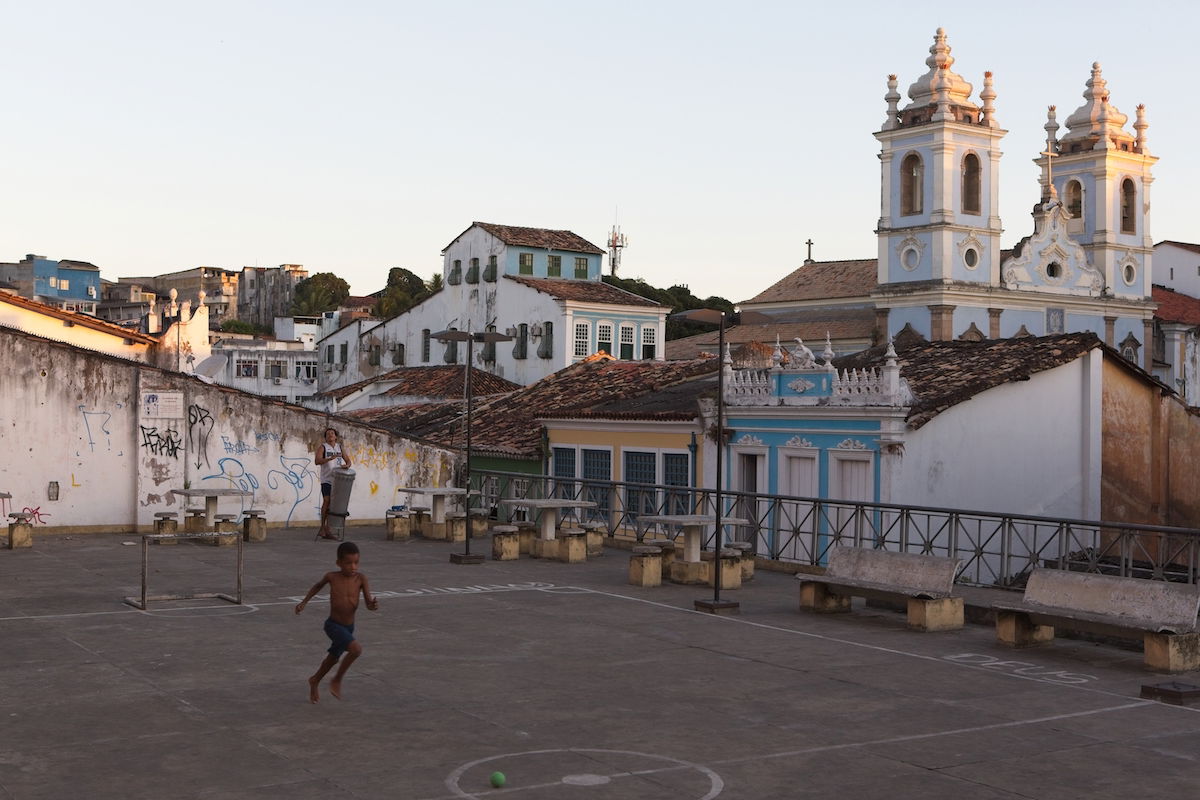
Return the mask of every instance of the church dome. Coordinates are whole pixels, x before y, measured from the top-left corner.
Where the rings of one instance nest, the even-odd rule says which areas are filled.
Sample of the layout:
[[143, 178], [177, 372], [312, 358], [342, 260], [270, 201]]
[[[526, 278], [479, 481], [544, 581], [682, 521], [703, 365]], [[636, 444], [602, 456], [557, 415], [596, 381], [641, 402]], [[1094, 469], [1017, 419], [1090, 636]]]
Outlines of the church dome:
[[[1060, 141], [1064, 151], [1082, 149], [1078, 145], [1093, 145], [1103, 137], [1108, 137], [1115, 144], [1133, 142], [1133, 137], [1123, 127], [1129, 118], [1109, 103], [1109, 93], [1106, 82], [1102, 75], [1100, 62], [1095, 62], [1092, 66], [1091, 76], [1087, 82], [1083, 96], [1086, 102], [1072, 113], [1066, 122], [1068, 132]], [[1068, 147], [1073, 141], [1077, 147]]]
[[929, 68], [928, 72], [916, 80], [908, 89], [908, 95], [912, 102], [904, 110], [920, 108], [938, 103], [943, 93], [949, 105], [969, 111], [978, 112], [978, 107], [969, 99], [973, 89], [971, 84], [950, 69], [955, 60], [950, 54], [951, 49], [946, 40], [946, 34], [944, 28], [938, 28], [934, 38], [934, 44], [929, 48], [930, 55], [925, 62]]

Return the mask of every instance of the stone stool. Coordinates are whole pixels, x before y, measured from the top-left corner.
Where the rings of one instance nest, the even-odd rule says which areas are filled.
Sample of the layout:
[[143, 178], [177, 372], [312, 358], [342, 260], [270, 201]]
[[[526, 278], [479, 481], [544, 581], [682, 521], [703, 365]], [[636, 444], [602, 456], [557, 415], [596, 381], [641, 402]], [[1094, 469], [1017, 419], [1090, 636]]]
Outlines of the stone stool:
[[207, 518], [205, 509], [201, 508], [190, 508], [186, 510], [187, 516], [185, 519], [185, 532], [191, 533], [198, 532], [204, 532], [207, 528]]
[[244, 517], [242, 531], [243, 541], [248, 542], [261, 542], [266, 541], [267, 535], [265, 516], [265, 511], [260, 509], [250, 509], [243, 512]]
[[405, 541], [409, 539], [411, 534], [410, 518], [407, 512], [400, 510], [389, 509], [385, 514], [385, 519], [387, 540], [392, 541]]
[[663, 539], [653, 539], [644, 544], [660, 548], [661, 554], [662, 580], [669, 580], [671, 576], [671, 569], [672, 565], [676, 560], [676, 547], [675, 542], [671, 539], [661, 538]]
[[19, 512], [14, 512], [7, 515], [13, 520], [8, 527], [8, 548], [14, 550], [20, 548], [27, 548], [32, 547], [32, 526], [31, 522], [33, 515], [29, 513]]
[[[720, 552], [719, 564], [722, 589], [741, 589], [741, 562], [742, 554], [740, 550], [723, 548]], [[716, 573], [713, 563], [709, 563], [708, 585], [714, 585]]]
[[587, 543], [586, 532], [583, 528], [570, 527], [560, 530], [558, 541], [558, 558], [561, 562], [571, 564], [585, 562], [587, 557]]
[[[178, 512], [155, 512], [154, 532], [157, 534], [169, 534], [178, 532]], [[166, 539], [164, 540], [157, 540], [160, 544], [165, 543], [175, 544], [177, 539]]]
[[485, 538], [489, 533], [488, 521], [489, 523], [488, 513], [481, 511], [473, 511], [468, 514], [468, 530], [472, 538]]
[[519, 552], [522, 554], [532, 554], [533, 547], [532, 543], [538, 534], [537, 524], [532, 521], [517, 521], [516, 525], [518, 529], [519, 541]]
[[238, 515], [232, 514], [219, 514], [214, 516], [215, 523], [213, 530], [220, 535], [212, 539], [212, 543], [216, 546], [230, 546], [236, 544], [236, 539], [238, 532], [235, 520]]
[[753, 543], [742, 541], [727, 543], [726, 548], [736, 550], [740, 553], [740, 565], [741, 579], [742, 583], [752, 580], [754, 576], [755, 564], [755, 554], [752, 552], [753, 548]]
[[466, 512], [460, 511], [450, 511], [445, 514], [445, 539], [452, 542], [458, 542], [465, 541], [467, 528], [467, 517]]
[[638, 545], [633, 547], [629, 563], [628, 576], [628, 582], [632, 585], [644, 587], [660, 586], [662, 581], [661, 551], [657, 546]]
[[586, 531], [587, 549], [587, 556], [590, 558], [602, 556], [604, 553], [604, 539], [607, 532], [607, 527], [605, 523], [601, 522], [592, 521], [583, 523], [579, 526]]
[[430, 519], [430, 507], [413, 506], [409, 509], [410, 517], [410, 533], [423, 537], [429, 537]]
[[512, 560], [517, 560], [519, 556], [519, 541], [518, 528], [513, 525], [496, 525], [491, 528], [492, 540], [492, 559], [501, 561]]

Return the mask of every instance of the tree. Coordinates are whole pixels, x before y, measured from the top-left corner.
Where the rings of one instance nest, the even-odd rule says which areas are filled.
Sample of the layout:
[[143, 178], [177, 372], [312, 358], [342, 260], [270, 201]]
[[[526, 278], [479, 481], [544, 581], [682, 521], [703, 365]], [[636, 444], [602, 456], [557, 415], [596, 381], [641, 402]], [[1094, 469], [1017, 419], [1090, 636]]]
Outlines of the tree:
[[296, 287], [292, 308], [292, 315], [317, 316], [336, 309], [350, 295], [349, 286], [346, 281], [329, 272], [315, 274], [299, 282]]
[[402, 313], [420, 302], [430, 295], [430, 291], [423, 280], [407, 269], [396, 267], [389, 271], [387, 285], [373, 308], [374, 316], [387, 319]]
[[259, 332], [259, 328], [251, 323], [235, 319], [228, 319], [223, 322], [220, 327], [220, 331], [241, 334], [255, 334]]
[[441, 290], [443, 287], [443, 277], [441, 273], [435, 273], [425, 284], [431, 294]]
[[[732, 312], [734, 304], [723, 298], [714, 295], [704, 299], [696, 298], [686, 286], [677, 284], [665, 289], [653, 287], [641, 279], [624, 279], [606, 274], [602, 279], [609, 284], [670, 307], [672, 312], [702, 308], [710, 308]], [[713, 327], [700, 323], [679, 321], [667, 319], [666, 328], [666, 339], [671, 340], [711, 331]]]

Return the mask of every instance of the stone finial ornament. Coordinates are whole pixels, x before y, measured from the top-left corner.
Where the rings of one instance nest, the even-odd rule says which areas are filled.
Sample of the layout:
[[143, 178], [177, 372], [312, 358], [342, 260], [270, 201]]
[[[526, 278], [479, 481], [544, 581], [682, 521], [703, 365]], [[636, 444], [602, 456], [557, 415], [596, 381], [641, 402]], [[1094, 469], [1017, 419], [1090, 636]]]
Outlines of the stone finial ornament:
[[984, 87], [979, 96], [983, 102], [981, 124], [987, 127], [998, 127], [998, 123], [994, 118], [995, 110], [994, 101], [997, 95], [994, 89], [993, 74], [990, 70], [984, 72]]
[[883, 130], [890, 130], [896, 128], [898, 124], [899, 107], [898, 106], [901, 96], [897, 90], [898, 80], [896, 74], [889, 74], [887, 83], [888, 91], [884, 98], [887, 103], [887, 116], [882, 127]]
[[[938, 28], [934, 38], [934, 44], [929, 48], [930, 55], [925, 62], [929, 69], [927, 73], [919, 78], [908, 88], [908, 95], [912, 102], [905, 109], [919, 108], [942, 102], [974, 112], [978, 112], [978, 108], [970, 99], [972, 85], [951, 69], [954, 63], [944, 28]], [[943, 92], [942, 97], [938, 97], [938, 91]], [[938, 112], [942, 113], [939, 106]]]
[[1144, 104], [1139, 104], [1136, 108], [1136, 120], [1133, 126], [1136, 132], [1136, 151], [1143, 154], [1148, 154], [1148, 150], [1146, 146], [1147, 138], [1145, 133], [1149, 126], [1146, 120], [1146, 109]]

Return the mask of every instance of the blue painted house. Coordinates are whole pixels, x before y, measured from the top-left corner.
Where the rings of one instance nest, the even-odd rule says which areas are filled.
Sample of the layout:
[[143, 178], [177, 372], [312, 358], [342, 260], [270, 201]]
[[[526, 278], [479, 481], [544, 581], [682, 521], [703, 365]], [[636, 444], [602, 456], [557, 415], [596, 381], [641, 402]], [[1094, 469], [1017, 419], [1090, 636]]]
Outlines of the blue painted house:
[[21, 296], [65, 310], [95, 315], [100, 293], [100, 279], [99, 268], [87, 262], [71, 260], [56, 261], [40, 255], [29, 254], [18, 263], [0, 263], [0, 281], [12, 284]]

